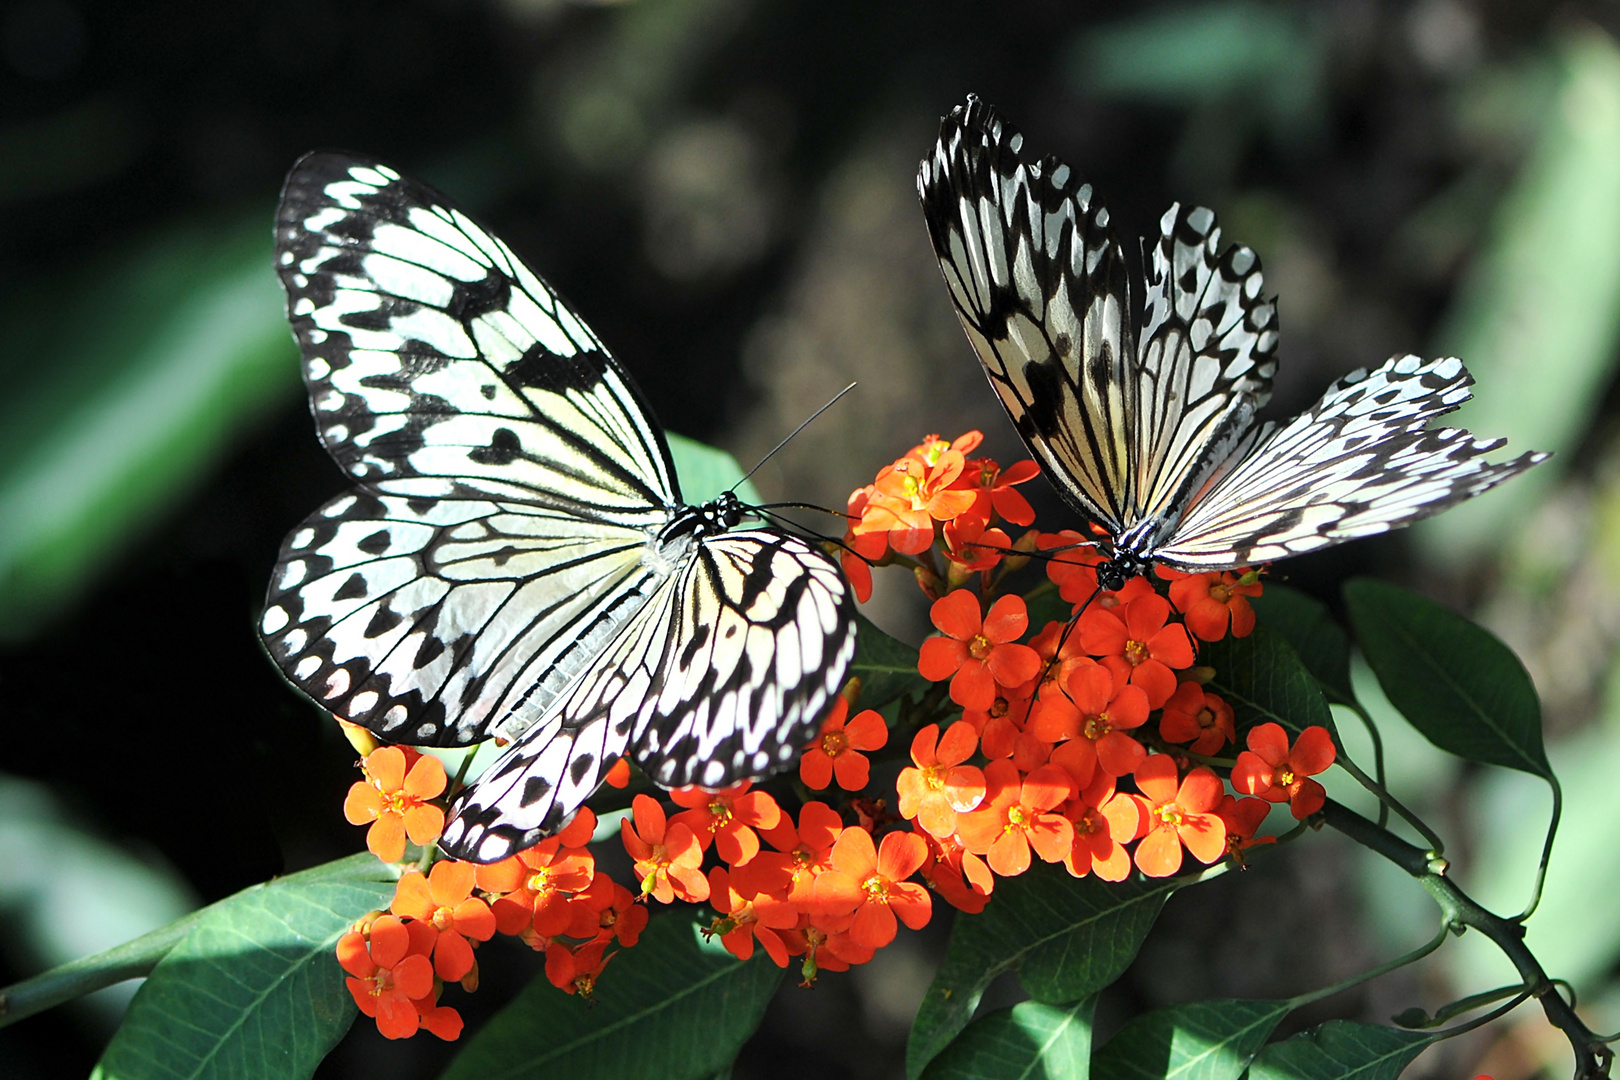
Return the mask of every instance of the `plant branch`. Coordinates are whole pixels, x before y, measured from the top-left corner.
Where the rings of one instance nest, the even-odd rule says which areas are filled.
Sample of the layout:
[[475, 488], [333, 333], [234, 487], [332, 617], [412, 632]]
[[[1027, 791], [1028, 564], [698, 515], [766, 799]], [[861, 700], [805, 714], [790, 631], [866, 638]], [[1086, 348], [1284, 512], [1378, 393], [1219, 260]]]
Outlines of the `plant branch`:
[[147, 934], [101, 953], [65, 964], [0, 990], [0, 1028], [37, 1013], [87, 994], [128, 980], [147, 976], [162, 958], [188, 935], [201, 911], [181, 918]]
[[1525, 944], [1522, 923], [1495, 915], [1472, 900], [1446, 874], [1447, 862], [1407, 842], [1333, 800], [1328, 800], [1323, 810], [1325, 823], [1400, 867], [1419, 882], [1437, 902], [1448, 925], [1457, 931], [1472, 927], [1494, 943], [1513, 964], [1521, 976], [1526, 993], [1539, 1001], [1550, 1023], [1565, 1033], [1571, 1044], [1576, 1058], [1575, 1080], [1607, 1080], [1613, 1054], [1605, 1042], [1582, 1022]]

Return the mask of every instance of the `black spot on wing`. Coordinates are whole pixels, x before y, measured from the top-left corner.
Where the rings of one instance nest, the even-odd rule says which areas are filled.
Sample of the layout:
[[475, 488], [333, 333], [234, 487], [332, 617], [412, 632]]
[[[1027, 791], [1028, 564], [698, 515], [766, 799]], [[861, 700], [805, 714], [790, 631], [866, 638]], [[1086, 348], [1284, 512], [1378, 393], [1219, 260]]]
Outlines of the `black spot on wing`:
[[510, 280], [502, 273], [492, 270], [481, 280], [468, 283], [458, 282], [446, 309], [448, 314], [465, 323], [495, 311], [506, 310], [510, 301]]
[[386, 529], [380, 529], [361, 540], [356, 546], [361, 552], [375, 557], [384, 554], [390, 545], [391, 537], [390, 532]]
[[494, 432], [489, 446], [476, 448], [469, 451], [469, 458], [479, 464], [489, 466], [506, 466], [522, 454], [521, 440], [511, 428], [501, 427]]
[[569, 766], [569, 775], [574, 785], [580, 785], [591, 771], [595, 762], [595, 757], [587, 752], [576, 757]]
[[335, 600], [362, 599], [368, 594], [366, 578], [360, 573], [356, 572], [351, 575], [334, 595]]
[[543, 776], [537, 775], [530, 775], [525, 780], [520, 798], [520, 806], [525, 807], [531, 806], [546, 796], [553, 789], [553, 782]]

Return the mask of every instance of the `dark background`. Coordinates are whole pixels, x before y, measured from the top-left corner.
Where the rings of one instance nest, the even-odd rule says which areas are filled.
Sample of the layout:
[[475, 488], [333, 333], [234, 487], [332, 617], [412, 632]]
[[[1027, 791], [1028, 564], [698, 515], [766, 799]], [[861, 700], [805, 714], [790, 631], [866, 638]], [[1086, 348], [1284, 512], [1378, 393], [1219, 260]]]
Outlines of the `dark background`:
[[[1467, 343], [1489, 407], [1562, 457], [1543, 482], [1463, 537], [1384, 538], [1298, 561], [1280, 575], [1332, 602], [1344, 576], [1376, 571], [1478, 612], [1528, 656], [1556, 730], [1578, 737], [1601, 712], [1615, 636], [1609, 514], [1615, 297], [1603, 291], [1620, 234], [1567, 257], [1544, 229], [1548, 274], [1523, 288], [1599, 283], [1594, 301], [1493, 359], [1490, 298], [1520, 287], [1478, 268], [1529, 266], [1537, 255], [1509, 247], [1514, 216], [1614, 180], [1550, 136], [1585, 98], [1610, 92], [1620, 7], [1446, 0], [1225, 4], [627, 2], [104, 4], [27, 0], [0, 5], [0, 503], [0, 740], [0, 877], [0, 986], [73, 953], [54, 894], [50, 851], [6, 844], [35, 820], [122, 853], [187, 905], [359, 849], [362, 837], [340, 817], [354, 756], [319, 712], [284, 687], [252, 629], [283, 533], [343, 483], [314, 438], [288, 337], [274, 322], [269, 222], [281, 177], [309, 148], [352, 148], [431, 181], [480, 216], [564, 293], [631, 370], [668, 427], [754, 459], [852, 377], [863, 386], [756, 479], [765, 495], [833, 505], [926, 432], [982, 427], [1001, 461], [1022, 457], [957, 328], [928, 249], [911, 182], [941, 114], [972, 90], [1000, 107], [1039, 152], [1059, 153], [1093, 182], [1125, 234], [1151, 231], [1171, 200], [1201, 200], [1264, 258], [1284, 327], [1277, 409], [1292, 413], [1348, 368]], [[1389, 910], [1368, 899], [1354, 859], [1325, 842], [1179, 899], [1101, 1019], [1201, 994], [1282, 996], [1335, 980], [1390, 954]], [[944, 942], [944, 919], [867, 970], [782, 994], [737, 1075], [899, 1076], [905, 1026]], [[151, 415], [157, 450], [98, 416], [128, 400], [126, 377], [161, 379], [196, 311], [233, 274], [263, 285], [265, 319], [203, 322], [200, 370], [222, 389], [190, 411]], [[60, 1010], [0, 1031], [0, 1075], [44, 1078], [88, 1072], [113, 1023], [109, 1011]], [[429, 1036], [388, 1047], [362, 1022], [321, 1075], [431, 1076], [448, 1052]], [[1434, 969], [1313, 1006], [1299, 1023], [1338, 1015], [1380, 1019], [1428, 993], [1438, 1003], [1456, 969]], [[1536, 1036], [1506, 1028], [1447, 1049], [1422, 1067], [1458, 1076], [1487, 1054], [1499, 1080], [1536, 1068]], [[519, 946], [484, 951], [485, 988], [454, 1002], [476, 1026], [535, 966]], [[54, 514], [60, 486], [36, 481], [54, 460], [104, 483], [58, 526], [14, 537]], [[902, 581], [881, 589], [872, 612], [893, 631], [920, 637], [920, 599]], [[83, 933], [122, 901], [111, 874], [78, 885]], [[1428, 794], [1442, 821], [1463, 797], [1444, 785]], [[1034, 493], [1049, 528], [1070, 524], [1047, 492]]]

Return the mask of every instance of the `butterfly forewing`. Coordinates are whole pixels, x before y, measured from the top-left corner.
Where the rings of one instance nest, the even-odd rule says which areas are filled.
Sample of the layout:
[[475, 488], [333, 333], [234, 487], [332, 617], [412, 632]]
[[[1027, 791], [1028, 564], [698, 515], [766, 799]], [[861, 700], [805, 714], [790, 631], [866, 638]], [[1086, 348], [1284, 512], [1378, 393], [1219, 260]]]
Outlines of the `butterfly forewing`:
[[1124, 526], [1130, 503], [1130, 432], [1125, 367], [1130, 348], [1129, 305], [1124, 257], [1109, 228], [1106, 210], [1092, 205], [1090, 187], [1074, 183], [1068, 169], [1052, 161], [1026, 165], [1017, 155], [1021, 137], [975, 100], [944, 121], [936, 152], [923, 162], [917, 181], [928, 227], [959, 318], [995, 390], [1022, 437], [1050, 473], [1065, 478], [1059, 490], [1082, 514], [1113, 530]]
[[627, 752], [653, 775], [672, 784], [762, 776], [790, 759], [814, 729], [849, 667], [854, 639], [852, 603], [835, 563], [819, 548], [775, 530], [725, 533], [737, 521], [736, 502], [683, 507], [666, 440], [630, 379], [580, 319], [501, 242], [431, 190], [383, 166], [344, 155], [320, 154], [304, 158], [289, 177], [278, 216], [278, 261], [318, 428], [326, 447], [360, 487], [328, 503], [288, 536], [273, 578], [260, 631], [287, 676], [329, 710], [394, 742], [458, 746], [496, 734], [514, 744], [458, 803], [443, 846], [476, 858], [497, 859], [559, 828], [597, 785], [605, 768]]
[[629, 525], [660, 525], [678, 490], [665, 441], [626, 374], [572, 310], [507, 248], [433, 191], [386, 168], [338, 154], [313, 154], [300, 161], [287, 181], [278, 215], [278, 260], [318, 429], [331, 455], [355, 478], [379, 493], [421, 497], [485, 498], [536, 503]]

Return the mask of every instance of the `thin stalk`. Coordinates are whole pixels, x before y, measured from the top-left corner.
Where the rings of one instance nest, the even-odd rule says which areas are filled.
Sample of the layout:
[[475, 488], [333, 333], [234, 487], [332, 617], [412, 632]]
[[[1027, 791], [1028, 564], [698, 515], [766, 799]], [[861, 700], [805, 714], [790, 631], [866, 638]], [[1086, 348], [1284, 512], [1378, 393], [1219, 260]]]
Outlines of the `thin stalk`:
[[37, 1013], [90, 993], [128, 980], [147, 976], [166, 955], [187, 936], [200, 914], [199, 910], [147, 934], [98, 954], [70, 962], [0, 990], [0, 1028]]
[[[1386, 805], [1417, 831], [1428, 844], [1430, 853], [1437, 858], [1444, 854], [1444, 843], [1432, 829], [1398, 800], [1381, 784], [1369, 777], [1347, 757], [1340, 756], [1335, 762], [1378, 799], [1381, 805]], [[1382, 820], [1377, 827], [1384, 828]]]
[[1517, 919], [1506, 919], [1492, 913], [1468, 897], [1446, 874], [1449, 866], [1444, 859], [1411, 844], [1333, 800], [1328, 800], [1323, 811], [1326, 824], [1395, 864], [1417, 880], [1436, 901], [1449, 928], [1474, 928], [1499, 948], [1520, 973], [1526, 993], [1539, 1001], [1549, 1022], [1569, 1038], [1576, 1060], [1575, 1080], [1605, 1080], [1614, 1055], [1605, 1040], [1589, 1030], [1525, 944], [1523, 927]]

